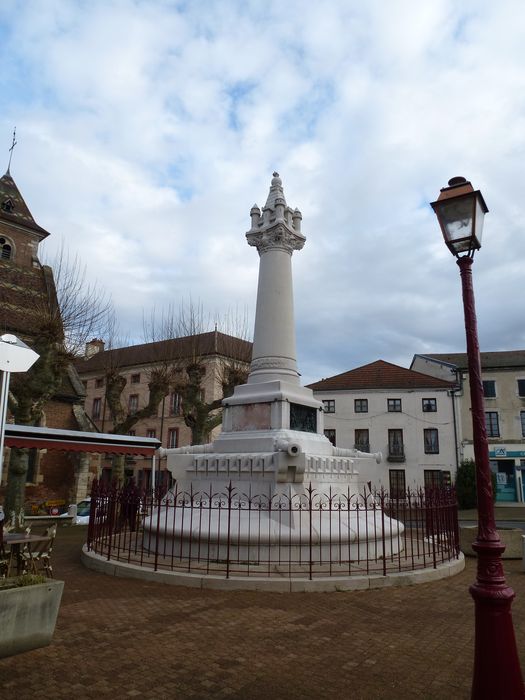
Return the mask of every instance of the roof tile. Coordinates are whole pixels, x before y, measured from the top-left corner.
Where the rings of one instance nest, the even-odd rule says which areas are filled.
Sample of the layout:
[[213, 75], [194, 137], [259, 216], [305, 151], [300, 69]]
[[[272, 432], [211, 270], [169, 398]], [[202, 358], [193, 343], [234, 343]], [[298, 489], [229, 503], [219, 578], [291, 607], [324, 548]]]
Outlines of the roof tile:
[[218, 354], [227, 357], [231, 357], [243, 362], [250, 362], [252, 350], [252, 343], [248, 341], [221, 333], [212, 331], [207, 333], [184, 337], [101, 351], [93, 355], [88, 359], [79, 359], [75, 364], [77, 371], [82, 375], [87, 373], [103, 371], [109, 367], [127, 367], [139, 365], [146, 365], [151, 363], [191, 358], [193, 356], [200, 357]]
[[453, 384], [437, 378], [380, 360], [371, 363], [346, 372], [308, 385], [308, 387], [316, 391], [367, 389], [404, 389], [427, 388], [451, 388]]

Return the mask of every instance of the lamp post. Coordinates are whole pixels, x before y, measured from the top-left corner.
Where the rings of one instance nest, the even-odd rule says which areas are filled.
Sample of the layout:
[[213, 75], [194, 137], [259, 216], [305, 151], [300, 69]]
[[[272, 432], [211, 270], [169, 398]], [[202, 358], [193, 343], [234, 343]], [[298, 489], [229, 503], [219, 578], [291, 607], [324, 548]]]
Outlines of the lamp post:
[[488, 443], [485, 419], [481, 366], [472, 278], [473, 253], [480, 248], [484, 214], [489, 212], [480, 190], [475, 191], [470, 183], [462, 177], [454, 177], [441, 191], [437, 201], [430, 203], [437, 216], [447, 246], [456, 257], [461, 274], [473, 429], [478, 515], [478, 535], [472, 546], [477, 555], [477, 578], [469, 589], [475, 603], [475, 651], [472, 690], [472, 699], [505, 700], [523, 699], [525, 695], [511, 614], [511, 604], [515, 594], [505, 581], [501, 556], [505, 549], [496, 529]]
[[0, 370], [1, 374], [0, 397], [0, 484], [2, 479], [5, 425], [7, 414], [9, 387], [10, 376], [11, 372], [27, 372], [40, 356], [14, 335], [6, 333], [0, 336]]

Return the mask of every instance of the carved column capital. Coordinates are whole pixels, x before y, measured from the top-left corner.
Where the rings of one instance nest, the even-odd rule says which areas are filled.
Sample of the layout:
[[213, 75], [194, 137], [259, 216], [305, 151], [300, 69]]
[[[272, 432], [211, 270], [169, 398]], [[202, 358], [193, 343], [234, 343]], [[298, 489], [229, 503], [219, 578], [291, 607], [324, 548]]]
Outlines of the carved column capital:
[[281, 250], [291, 255], [294, 250], [302, 250], [306, 239], [302, 234], [292, 231], [284, 225], [279, 225], [270, 229], [259, 231], [249, 231], [246, 236], [249, 245], [256, 247], [260, 255], [270, 250]]

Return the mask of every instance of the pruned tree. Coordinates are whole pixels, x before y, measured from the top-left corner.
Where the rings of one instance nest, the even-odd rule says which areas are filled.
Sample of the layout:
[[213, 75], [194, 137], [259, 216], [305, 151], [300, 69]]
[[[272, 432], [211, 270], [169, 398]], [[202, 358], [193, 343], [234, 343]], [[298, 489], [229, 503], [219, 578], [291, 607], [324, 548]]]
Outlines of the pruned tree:
[[[168, 394], [175, 392], [180, 395], [181, 415], [186, 426], [190, 428], [192, 444], [198, 444], [208, 439], [213, 429], [221, 423], [221, 400], [230, 395], [236, 385], [246, 381], [252, 345], [244, 339], [246, 324], [238, 314], [227, 313], [222, 316], [220, 327], [236, 328], [236, 336], [226, 334], [219, 330], [219, 322], [205, 315], [201, 304], [195, 304], [191, 301], [182, 304], [176, 312], [172, 307], [158, 315], [154, 309], [147, 319], [143, 316], [143, 333], [148, 346], [149, 361], [147, 370], [148, 396], [147, 405], [131, 412], [123, 398], [126, 381], [124, 374], [126, 349], [119, 343], [120, 347], [114, 347], [115, 341], [109, 341], [109, 352], [104, 352], [105, 399], [112, 423], [112, 433], [127, 434], [140, 421], [157, 415], [161, 403]], [[120, 482], [124, 480], [124, 457], [114, 457], [111, 475]]]
[[[151, 335], [159, 332], [165, 336], [188, 339], [184, 345], [173, 345], [170, 361], [173, 368], [173, 389], [181, 396], [181, 412], [186, 426], [191, 429], [191, 444], [201, 444], [209, 439], [212, 432], [222, 421], [222, 400], [232, 394], [235, 386], [244, 383], [248, 375], [248, 366], [251, 356], [251, 344], [247, 340], [247, 316], [235, 310], [213, 318], [206, 316], [201, 303], [194, 304], [190, 298], [189, 303], [182, 303], [177, 312], [171, 306], [157, 323], [154, 313], [144, 328]], [[211, 366], [206, 359], [207, 349], [203, 344], [203, 336], [213, 323], [214, 329], [214, 352], [220, 359]], [[213, 387], [211, 392], [206, 390], [206, 382]], [[210, 393], [217, 396], [209, 399]]]
[[[105, 398], [112, 424], [111, 432], [115, 434], [128, 434], [138, 422], [156, 415], [160, 405], [164, 398], [169, 392], [172, 378], [172, 371], [168, 362], [161, 360], [148, 368], [148, 400], [146, 405], [140, 409], [131, 412], [123, 399], [123, 393], [127, 383], [126, 378], [123, 373], [124, 367], [123, 349], [127, 344], [121, 339], [116, 341], [116, 320], [114, 317], [112, 325], [112, 331], [108, 340], [108, 349], [104, 353], [104, 374]], [[122, 484], [124, 478], [125, 460], [124, 455], [115, 455], [112, 460], [112, 477]]]
[[[10, 386], [9, 407], [16, 424], [39, 425], [45, 405], [58, 391], [68, 367], [74, 356], [94, 332], [106, 332], [111, 302], [97, 287], [86, 283], [85, 268], [80, 265], [76, 257], [72, 261], [62, 247], [51, 266], [43, 265], [33, 273], [38, 276], [39, 285], [26, 285], [19, 294], [17, 304], [25, 310], [27, 331], [23, 335], [25, 340], [40, 357], [27, 373], [13, 375]], [[24, 505], [29, 453], [27, 449], [12, 448], [10, 455], [4, 511], [19, 513]], [[10, 324], [8, 320], [6, 325], [18, 334], [16, 323]]]

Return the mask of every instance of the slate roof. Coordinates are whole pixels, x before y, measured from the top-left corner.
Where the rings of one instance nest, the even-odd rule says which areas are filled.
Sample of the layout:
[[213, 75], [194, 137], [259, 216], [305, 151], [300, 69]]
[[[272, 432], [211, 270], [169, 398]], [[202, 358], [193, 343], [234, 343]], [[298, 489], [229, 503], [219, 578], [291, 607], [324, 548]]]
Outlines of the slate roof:
[[[502, 369], [525, 368], [525, 350], [514, 350], [512, 351], [495, 351], [481, 352], [480, 355], [482, 368], [486, 370], [493, 369]], [[426, 353], [418, 356], [433, 359], [453, 365], [462, 370], [468, 369], [467, 353], [448, 353], [442, 354]]]
[[346, 372], [308, 385], [309, 388], [315, 391], [330, 391], [362, 389], [449, 389], [453, 387], [452, 383], [418, 372], [401, 367], [381, 360], [371, 363]]
[[[28, 228], [32, 231], [40, 234], [41, 238], [45, 238], [50, 234], [36, 223], [29, 209], [9, 172], [6, 172], [0, 179], [0, 220], [12, 224], [16, 224]], [[10, 201], [13, 209], [7, 210], [4, 208], [4, 204]]]
[[232, 358], [247, 363], [251, 361], [252, 346], [251, 342], [218, 332], [213, 331], [206, 333], [183, 337], [102, 351], [95, 354], [88, 359], [78, 359], [74, 365], [81, 376], [87, 373], [99, 373], [110, 367], [129, 367], [174, 360], [191, 358], [192, 356], [201, 357], [216, 355]]

